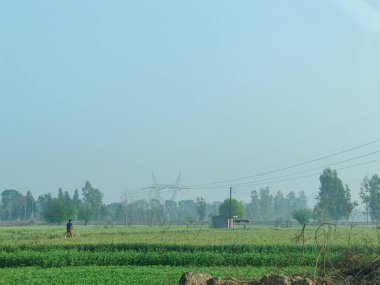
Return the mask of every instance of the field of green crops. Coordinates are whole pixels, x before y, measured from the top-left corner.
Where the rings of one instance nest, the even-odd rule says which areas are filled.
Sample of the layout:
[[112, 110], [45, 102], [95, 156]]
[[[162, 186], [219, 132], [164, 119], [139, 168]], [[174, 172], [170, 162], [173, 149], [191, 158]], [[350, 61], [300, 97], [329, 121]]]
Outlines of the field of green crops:
[[186, 271], [206, 272], [219, 277], [231, 276], [245, 279], [260, 278], [264, 273], [313, 274], [315, 270], [321, 270], [321, 266], [335, 260], [348, 250], [369, 258], [378, 254], [380, 243], [379, 231], [370, 227], [323, 227], [319, 229], [309, 226], [301, 235], [301, 228], [256, 228], [227, 230], [213, 229], [206, 227], [200, 228], [172, 227], [76, 226], [74, 239], [64, 238], [65, 228], [56, 226], [30, 226], [26, 227], [0, 227], [0, 284], [173, 284], [177, 284], [182, 273]]

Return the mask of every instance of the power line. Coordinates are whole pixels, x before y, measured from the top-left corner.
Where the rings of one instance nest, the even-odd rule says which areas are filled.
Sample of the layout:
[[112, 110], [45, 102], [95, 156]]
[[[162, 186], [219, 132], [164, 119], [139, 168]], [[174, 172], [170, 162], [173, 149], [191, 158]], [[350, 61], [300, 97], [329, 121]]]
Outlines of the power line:
[[[286, 170], [318, 161], [335, 156], [376, 143], [380, 142], [380, 138], [366, 143], [359, 145], [334, 153], [300, 163], [294, 164], [289, 166], [268, 171], [248, 176], [232, 179], [209, 183], [192, 185], [186, 186], [178, 185], [179, 190], [206, 189], [213, 189], [230, 186], [239, 187], [267, 184], [299, 179], [314, 176], [321, 173], [313, 173], [313, 174], [283, 179], [282, 178], [304, 173], [335, 165], [354, 160], [372, 155], [380, 152], [380, 150], [340, 161], [331, 163], [327, 165], [305, 170], [299, 171], [294, 173], [258, 180], [232, 184], [228, 182], [233, 182], [265, 175]], [[152, 190], [152, 186], [130, 189], [127, 194], [134, 195], [146, 195]], [[379, 161], [380, 160], [373, 160], [371, 161], [337, 169], [337, 170], [341, 170]], [[120, 192], [120, 193], [108, 196], [107, 199], [111, 197], [122, 197], [125, 192]], [[164, 189], [169, 185], [160, 185], [161, 191], [166, 192], [172, 191], [170, 189]], [[217, 184], [225, 184], [223, 185], [215, 185]]]
[[[238, 184], [232, 184], [219, 186], [215, 186], [200, 188], [195, 188], [198, 189], [213, 189], [218, 188], [231, 186], [235, 188], [242, 188], [246, 186], [255, 186], [259, 185], [276, 183], [281, 182], [295, 180], [311, 177], [315, 176], [320, 175], [319, 171], [318, 173], [314, 173], [312, 174], [294, 177], [283, 179], [274, 180], [270, 181], [262, 182], [255, 181], [242, 183]], [[380, 159], [375, 159], [377, 160], [373, 160], [348, 166], [339, 168], [335, 169], [337, 170], [342, 170], [351, 168], [368, 164], [380, 161]]]
[[[358, 156], [336, 162], [331, 163], [327, 165], [296, 172], [284, 175], [246, 182], [231, 184], [217, 185], [206, 187], [199, 186], [195, 187], [187, 186], [180, 186], [180, 190], [211, 189], [215, 189], [223, 187], [227, 187], [231, 185], [238, 188], [249, 186], [261, 185], [300, 179], [315, 176], [321, 173], [315, 173], [307, 175], [292, 177], [285, 179], [281, 179], [283, 178], [322, 169], [328, 167], [339, 164], [370, 156], [374, 154], [380, 153], [380, 150], [373, 152]], [[136, 188], [128, 191], [128, 194], [136, 196], [141, 195], [141, 196], [146, 195], [150, 192], [152, 187], [146, 187]], [[337, 170], [342, 170], [375, 162], [379, 161], [380, 159], [370, 161], [366, 162], [357, 164], [351, 166], [338, 168]], [[111, 195], [107, 195], [107, 200], [114, 197], [121, 198], [124, 192], [119, 192], [121, 193]], [[162, 192], [169, 192], [172, 190], [169, 188], [167, 189], [161, 189]]]
[[[335, 165], [343, 163], [354, 160], [372, 155], [378, 153], [380, 153], [380, 149], [379, 151], [377, 151], [358, 156], [348, 159], [340, 161], [326, 165], [297, 172], [284, 175], [257, 180], [244, 182], [236, 184], [232, 184], [237, 186], [246, 185], [251, 185], [252, 183], [267, 182], [268, 182], [282, 178], [296, 175], [309, 172], [311, 171], [318, 170]], [[225, 184], [223, 185], [213, 186], [214, 188], [218, 188], [222, 186], [228, 187], [231, 184]], [[203, 189], [205, 188], [199, 187], [189, 187], [192, 189]]]
[[282, 171], [286, 170], [318, 161], [335, 156], [345, 153], [376, 143], [380, 142], [380, 139], [378, 139], [373, 141], [356, 146], [337, 152], [327, 155], [314, 159], [299, 163], [290, 165], [282, 168], [278, 168], [273, 170], [268, 171], [247, 176], [237, 178], [233, 179], [225, 180], [214, 182], [202, 184], [190, 185], [187, 187], [197, 187], [208, 186], [217, 184], [221, 184], [243, 180], [264, 175]]

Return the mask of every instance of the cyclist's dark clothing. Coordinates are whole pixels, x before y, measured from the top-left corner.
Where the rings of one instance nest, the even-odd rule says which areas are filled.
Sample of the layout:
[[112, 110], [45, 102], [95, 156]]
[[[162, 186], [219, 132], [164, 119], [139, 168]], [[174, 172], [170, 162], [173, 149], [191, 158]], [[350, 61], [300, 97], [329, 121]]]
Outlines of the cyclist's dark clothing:
[[72, 223], [70, 221], [68, 224], [67, 222], [66, 229], [67, 227], [67, 232], [71, 231], [73, 227]]

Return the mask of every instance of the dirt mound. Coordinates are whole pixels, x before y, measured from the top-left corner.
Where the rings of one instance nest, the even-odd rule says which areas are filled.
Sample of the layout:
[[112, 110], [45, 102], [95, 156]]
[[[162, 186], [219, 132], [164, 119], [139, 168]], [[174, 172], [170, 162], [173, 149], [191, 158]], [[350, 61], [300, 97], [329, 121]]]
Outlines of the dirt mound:
[[318, 285], [310, 279], [298, 276], [292, 277], [285, 276], [281, 275], [268, 275], [264, 276], [261, 280], [255, 280], [248, 282], [242, 281], [234, 278], [230, 278], [224, 279], [213, 277], [211, 275], [207, 274], [191, 272], [186, 272], [180, 277], [179, 285]]
[[192, 272], [184, 272], [179, 281], [179, 285], [200, 285], [205, 284], [207, 285], [208, 280], [209, 280], [212, 278], [214, 278], [209, 274], [200, 273]]
[[351, 258], [346, 258], [346, 261], [336, 265], [336, 268], [340, 268], [338, 275], [337, 273], [335, 278], [346, 282], [343, 284], [364, 285], [376, 285], [380, 284], [380, 257], [377, 258], [370, 262], [366, 261], [363, 261], [363, 259], [357, 258], [354, 254]]
[[380, 285], [380, 261], [364, 268], [348, 272], [342, 272], [328, 278], [310, 278], [299, 276], [270, 275], [266, 275], [260, 280], [244, 281], [233, 278], [229, 278], [223, 279], [214, 277], [209, 274], [191, 272], [187, 272], [182, 275], [179, 281], [179, 285]]

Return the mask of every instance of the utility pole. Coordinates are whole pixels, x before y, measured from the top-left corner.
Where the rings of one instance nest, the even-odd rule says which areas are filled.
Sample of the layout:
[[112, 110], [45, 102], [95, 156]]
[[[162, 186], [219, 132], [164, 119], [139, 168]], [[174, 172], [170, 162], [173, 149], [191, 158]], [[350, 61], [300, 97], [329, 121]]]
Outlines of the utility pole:
[[124, 195], [125, 209], [125, 228], [127, 225], [127, 192], [125, 189]]
[[133, 222], [133, 200], [130, 196], [130, 226], [132, 226]]
[[229, 208], [229, 213], [228, 224], [228, 228], [233, 228], [233, 223], [232, 208], [232, 187], [230, 187], [230, 193]]
[[24, 210], [25, 216], [25, 222], [27, 218], [27, 212], [26, 214], [27, 210], [26, 212], [27, 203], [26, 196], [25, 199], [25, 212]]
[[229, 218], [233, 219], [232, 218], [232, 187], [230, 187], [230, 193], [229, 208]]

